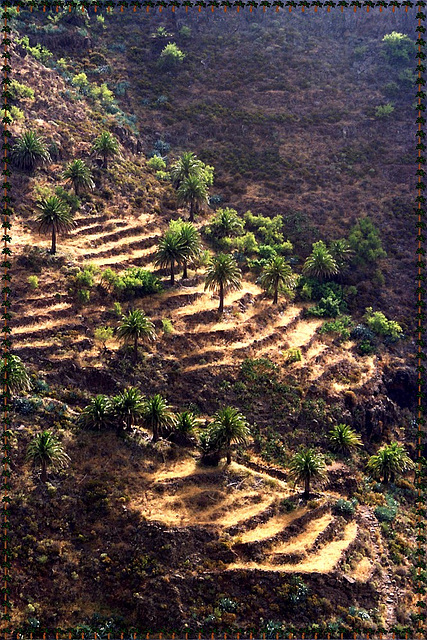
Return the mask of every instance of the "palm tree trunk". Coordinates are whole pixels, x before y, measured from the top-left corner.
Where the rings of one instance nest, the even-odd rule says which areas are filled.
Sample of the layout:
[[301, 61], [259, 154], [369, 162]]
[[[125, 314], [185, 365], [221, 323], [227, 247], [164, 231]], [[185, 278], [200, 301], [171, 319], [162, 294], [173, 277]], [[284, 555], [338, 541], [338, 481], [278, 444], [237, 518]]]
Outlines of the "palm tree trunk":
[[310, 487], [310, 478], [308, 477], [305, 478], [305, 483], [304, 498], [308, 498], [309, 497]]
[[186, 279], [188, 278], [187, 265], [187, 260], [184, 260], [183, 263], [183, 274], [182, 279]]
[[136, 363], [138, 356], [138, 338], [139, 337], [135, 336], [134, 341], [134, 360]]
[[174, 262], [172, 259], [170, 267], [170, 271], [171, 281], [170, 279], [171, 285], [174, 285], [174, 279], [175, 281], [174, 275], [175, 277], [174, 270]]
[[56, 230], [54, 226], [52, 229], [52, 240], [51, 253], [52, 255], [56, 254]]
[[153, 426], [153, 435], [152, 442], [154, 443], [158, 441], [159, 439], [158, 425], [156, 424], [154, 425]]
[[190, 222], [194, 222], [194, 204], [193, 200], [191, 200], [190, 205], [190, 213], [189, 220]]
[[275, 286], [273, 301], [273, 304], [277, 304], [278, 302], [278, 285]]
[[73, 186], [74, 186], [75, 195], [78, 196], [79, 188], [79, 186], [77, 182], [74, 182]]
[[47, 468], [46, 461], [42, 459], [41, 481], [45, 483], [47, 482]]
[[226, 456], [227, 465], [229, 465], [231, 462], [231, 453], [230, 449], [227, 449]]
[[219, 290], [220, 296], [220, 300], [219, 311], [221, 314], [224, 310], [224, 287], [223, 283], [220, 283], [220, 292]]

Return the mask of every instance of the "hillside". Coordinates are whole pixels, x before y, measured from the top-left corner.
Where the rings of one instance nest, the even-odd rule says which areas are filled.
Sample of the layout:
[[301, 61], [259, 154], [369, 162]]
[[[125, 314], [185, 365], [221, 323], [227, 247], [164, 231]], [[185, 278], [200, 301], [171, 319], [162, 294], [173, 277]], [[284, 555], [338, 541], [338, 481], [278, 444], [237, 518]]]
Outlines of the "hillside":
[[[11, 545], [15, 570], [12, 624], [23, 632], [81, 626], [88, 631], [243, 632], [260, 627], [272, 635], [292, 629], [323, 633], [409, 629], [414, 598], [410, 565], [415, 536], [413, 470], [379, 482], [365, 467], [381, 447], [397, 441], [415, 459], [415, 371], [413, 365], [413, 240], [410, 234], [414, 193], [411, 62], [390, 63], [382, 38], [395, 30], [412, 36], [413, 12], [371, 17], [365, 15], [233, 14], [176, 11], [153, 15], [128, 11], [103, 16], [23, 11], [15, 17], [11, 61], [13, 80], [28, 88], [12, 101], [22, 113], [11, 123], [12, 144], [31, 128], [44, 138], [51, 158], [31, 171], [15, 166], [12, 177], [13, 215], [12, 353], [22, 359], [31, 377], [31, 388], [14, 393], [12, 529], [19, 534]], [[189, 211], [168, 175], [177, 159], [188, 150], [215, 170], [208, 203], [194, 217], [205, 253], [188, 265], [188, 279], [177, 269], [174, 285], [155, 259], [171, 220], [188, 219]], [[97, 394], [114, 397], [132, 385], [146, 398], [161, 394], [175, 413], [191, 411], [199, 427], [186, 439], [166, 430], [158, 442], [151, 441], [152, 429], [137, 419], [121, 438], [108, 428], [99, 432], [79, 428], [78, 416]], [[199, 454], [214, 415], [224, 407], [235, 407], [246, 419], [251, 435], [231, 448], [232, 464], [202, 465]], [[31, 439], [45, 428], [57, 435], [70, 459], [63, 471], [49, 470], [47, 484], [24, 458]], [[74, 227], [58, 235], [56, 254], [50, 254], [51, 236], [37, 231], [36, 213], [54, 191], [73, 211]], [[303, 275], [315, 242], [329, 245], [348, 238], [349, 266], [324, 279]], [[240, 288], [226, 293], [223, 313], [218, 312], [219, 296], [205, 287], [211, 259], [222, 251], [233, 254], [241, 272]], [[311, 488], [309, 500], [291, 480], [292, 457], [307, 445], [323, 453], [327, 480]], [[140, 343], [139, 356], [120, 339], [120, 319], [134, 309], [141, 309], [153, 324], [158, 339]], [[300, 280], [294, 291], [284, 288], [275, 305], [262, 280], [267, 257], [280, 254]], [[67, 164], [78, 157], [90, 166], [94, 187], [75, 194], [62, 175]], [[362, 445], [347, 455], [333, 450], [328, 432], [341, 422], [360, 436]], [[159, 291], [142, 295], [120, 281], [132, 267], [147, 270]], [[105, 161], [93, 152], [93, 143], [105, 130], [117, 139], [120, 153]], [[186, 57], [172, 68], [158, 66], [167, 43], [175, 41]], [[222, 210], [233, 209], [235, 232], [219, 234]], [[398, 337], [378, 331], [378, 311], [399, 327]], [[157, 153], [164, 158], [165, 172], [149, 160]], [[38, 42], [53, 56], [33, 52]], [[102, 342], [101, 327], [115, 330]], [[365, 236], [359, 220], [370, 219]]]

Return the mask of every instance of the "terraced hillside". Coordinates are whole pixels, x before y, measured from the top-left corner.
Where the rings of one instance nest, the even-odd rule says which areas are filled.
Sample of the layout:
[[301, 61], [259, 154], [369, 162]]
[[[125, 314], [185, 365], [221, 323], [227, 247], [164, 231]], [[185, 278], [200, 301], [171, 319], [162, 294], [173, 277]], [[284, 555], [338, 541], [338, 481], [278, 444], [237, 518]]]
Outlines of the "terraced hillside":
[[[13, 142], [30, 125], [49, 142], [53, 161], [31, 173], [17, 170], [13, 174], [12, 352], [20, 357], [31, 374], [32, 390], [16, 397], [12, 442], [16, 456], [11, 518], [20, 535], [13, 551], [17, 566], [13, 624], [33, 633], [34, 617], [46, 626], [89, 624], [95, 614], [133, 628], [232, 633], [261, 624], [278, 633], [294, 622], [308, 633], [404, 628], [414, 601], [410, 580], [414, 499], [413, 474], [387, 486], [365, 474], [366, 463], [382, 444], [397, 440], [414, 456], [411, 352], [407, 275], [398, 280], [398, 268], [410, 262], [401, 232], [409, 216], [405, 126], [382, 130], [371, 111], [382, 97], [381, 88], [368, 82], [377, 73], [371, 56], [379, 47], [372, 32], [366, 38], [366, 95], [357, 93], [355, 109], [338, 113], [338, 103], [355, 88], [355, 69], [338, 68], [343, 88], [334, 90], [326, 61], [322, 82], [328, 82], [324, 97], [310, 85], [317, 66], [309, 64], [299, 79], [293, 66], [286, 81], [275, 60], [293, 44], [292, 60], [302, 54], [300, 25], [276, 24], [284, 51], [269, 38], [269, 77], [264, 80], [256, 74], [253, 86], [227, 64], [228, 49], [214, 43], [222, 21], [188, 22], [195, 35], [187, 43], [193, 77], [187, 68], [172, 87], [172, 74], [157, 72], [156, 60], [165, 42], [147, 23], [126, 21], [116, 50], [99, 20], [87, 39], [79, 16], [62, 21], [69, 39], [36, 26], [28, 31], [55, 50], [53, 69], [40, 64], [22, 45], [11, 45], [11, 61], [16, 79], [36, 92], [19, 103], [25, 117], [10, 126]], [[326, 318], [306, 315], [314, 301], [282, 294], [276, 306], [262, 288], [258, 273], [245, 264], [240, 289], [226, 294], [224, 314], [218, 311], [219, 297], [205, 290], [206, 266], [189, 267], [189, 277], [170, 285], [168, 272], [154, 266], [157, 247], [171, 220], [188, 219], [188, 208], [180, 205], [174, 188], [147, 164], [154, 143], [172, 143], [170, 162], [190, 147], [215, 166], [214, 190], [221, 191], [223, 205], [265, 216], [283, 215], [282, 237], [292, 236], [293, 252], [290, 261], [298, 276], [315, 240], [333, 241], [347, 233], [357, 214], [373, 213], [388, 252], [381, 271], [376, 264], [365, 271], [349, 310], [355, 325], [361, 322], [368, 303], [394, 314], [405, 329], [404, 339], [361, 351], [360, 342], [320, 332]], [[194, 439], [184, 448], [164, 439], [152, 444], [151, 433], [137, 425], [122, 440], [110, 432], [88, 433], [76, 427], [79, 413], [98, 394], [114, 395], [132, 384], [146, 397], [161, 393], [176, 414], [188, 408], [206, 426], [220, 407], [233, 406], [243, 413], [252, 430], [247, 443], [232, 446], [233, 463], [213, 468], [201, 466]], [[79, 156], [91, 165], [95, 188], [80, 195], [71, 232], [59, 235], [57, 255], [49, 255], [50, 237], [39, 235], [35, 221], [36, 203], [60, 185], [71, 202], [74, 194], [61, 177], [65, 163]], [[140, 135], [101, 104], [76, 91], [60, 70], [103, 74], [106, 50], [114, 59], [109, 84], [129, 83], [119, 102], [123, 109], [134, 109]], [[41, 428], [51, 428], [62, 440], [70, 457], [70, 469], [50, 474], [46, 487], [25, 461], [26, 445]], [[101, 326], [116, 329], [121, 315], [135, 308], [143, 310], [154, 324], [158, 339], [141, 347], [137, 363], [115, 334], [103, 345], [96, 333]], [[309, 445], [325, 451], [327, 483], [314, 487], [307, 501], [288, 477], [292, 455]], [[131, 267], [143, 267], [162, 279], [162, 292], [120, 300], [100, 282], [106, 268], [119, 275]], [[329, 430], [338, 423], [348, 423], [360, 436], [364, 447], [350, 455], [331, 452]], [[91, 154], [92, 140], [106, 128], [120, 140], [120, 154], [105, 166]], [[80, 303], [71, 289], [72, 277], [87, 265], [95, 267], [90, 299]], [[215, 215], [214, 205], [202, 208], [195, 223], [211, 256], [218, 248], [205, 232]], [[228, 39], [248, 53], [253, 32], [262, 38], [262, 20]], [[399, 158], [395, 165], [389, 155], [383, 172], [381, 137], [396, 136]], [[243, 124], [236, 125], [230, 88], [231, 76], [249, 110], [237, 111]], [[181, 14], [154, 25], [179, 33], [185, 19]], [[325, 48], [315, 49], [320, 59], [337, 51], [326, 29]], [[356, 141], [361, 132], [375, 138], [363, 154]], [[286, 116], [281, 104], [291, 93], [298, 101]], [[380, 176], [387, 192], [378, 199], [374, 192]], [[205, 74], [201, 68], [214, 62], [219, 75]], [[74, 49], [84, 45], [86, 56], [80, 64]], [[147, 38], [135, 45], [135, 24]], [[203, 105], [194, 104], [205, 80]], [[403, 115], [407, 106], [403, 98], [395, 108]], [[224, 108], [218, 109], [219, 94], [224, 93]], [[31, 18], [24, 14], [23, 34]], [[161, 90], [169, 95], [157, 105]]]

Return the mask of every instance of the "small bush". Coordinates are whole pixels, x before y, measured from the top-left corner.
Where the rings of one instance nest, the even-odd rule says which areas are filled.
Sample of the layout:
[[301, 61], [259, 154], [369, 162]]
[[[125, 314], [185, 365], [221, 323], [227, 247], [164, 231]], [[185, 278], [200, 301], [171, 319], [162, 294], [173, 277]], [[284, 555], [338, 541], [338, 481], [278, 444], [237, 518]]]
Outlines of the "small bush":
[[39, 284], [38, 278], [36, 275], [32, 275], [27, 278], [27, 281], [31, 288], [32, 289], [34, 290], [38, 288]]
[[161, 181], [169, 181], [170, 179], [170, 174], [171, 173], [164, 171], [161, 170], [156, 172], [156, 178]]
[[357, 504], [357, 499], [352, 499], [351, 501], [347, 500], [341, 498], [337, 500], [337, 502], [333, 505], [332, 510], [335, 515], [339, 515], [347, 517], [354, 515]]
[[114, 302], [112, 311], [118, 316], [116, 317], [121, 317], [123, 314], [122, 307], [120, 303], [116, 301], [117, 302]]
[[381, 311], [374, 312], [372, 307], [367, 307], [366, 312], [365, 319], [368, 326], [375, 334], [382, 336], [389, 336], [396, 340], [402, 337], [403, 332], [401, 326], [397, 322], [389, 320], [386, 317]]
[[169, 334], [173, 333], [174, 330], [172, 322], [170, 319], [165, 318], [163, 319], [162, 320], [162, 329], [165, 334]]
[[394, 520], [397, 514], [398, 504], [396, 500], [389, 495], [387, 495], [386, 498], [387, 506], [379, 506], [375, 509], [374, 513], [377, 518], [380, 522], [390, 523]]
[[350, 336], [352, 321], [350, 316], [342, 315], [344, 316], [338, 316], [336, 320], [330, 321], [325, 322], [319, 330], [319, 334], [328, 333], [334, 333], [338, 334], [339, 338], [343, 340], [348, 340]]
[[160, 57], [158, 63], [161, 68], [166, 69], [172, 69], [179, 65], [184, 61], [185, 55], [178, 47], [175, 43], [168, 43], [161, 52]]
[[285, 359], [287, 363], [299, 362], [302, 358], [301, 349], [297, 348], [291, 348], [286, 351], [285, 355]]
[[24, 120], [25, 116], [23, 111], [14, 105], [10, 105], [7, 109], [0, 109], [0, 119], [2, 120], [6, 118], [6, 120], [11, 122], [16, 121]]
[[384, 118], [390, 116], [392, 112], [393, 114], [394, 108], [394, 106], [390, 103], [386, 103], [388, 104], [381, 105], [377, 107], [375, 112], [375, 116], [379, 118]]
[[187, 26], [183, 25], [185, 26], [182, 26], [179, 32], [179, 35], [184, 38], [189, 38], [191, 35], [191, 28]]
[[142, 296], [160, 292], [163, 288], [161, 282], [153, 273], [138, 267], [134, 267], [126, 270], [123, 275], [117, 277], [117, 279], [114, 284], [116, 292], [120, 294], [125, 299], [129, 299], [138, 296]]
[[384, 36], [382, 40], [384, 56], [390, 63], [410, 61], [411, 57], [416, 55], [416, 43], [410, 39], [407, 35], [393, 31], [393, 32]]
[[155, 155], [148, 160], [147, 165], [149, 167], [157, 171], [164, 170], [166, 167], [166, 163], [163, 159], [162, 157]]
[[29, 86], [22, 84], [15, 80], [12, 80], [9, 86], [9, 90], [11, 94], [11, 100], [17, 100], [23, 98], [30, 98], [32, 101], [34, 98], [34, 90], [29, 87]]
[[96, 327], [94, 334], [95, 340], [96, 340], [102, 344], [104, 348], [106, 347], [106, 343], [113, 338], [113, 328], [111, 327], [98, 327], [97, 329]]

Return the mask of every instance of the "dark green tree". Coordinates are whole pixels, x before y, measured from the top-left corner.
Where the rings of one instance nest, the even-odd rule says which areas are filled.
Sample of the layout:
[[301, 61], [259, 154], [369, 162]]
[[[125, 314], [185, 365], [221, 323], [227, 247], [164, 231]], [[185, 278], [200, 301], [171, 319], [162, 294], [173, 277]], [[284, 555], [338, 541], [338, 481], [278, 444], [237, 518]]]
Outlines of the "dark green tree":
[[224, 309], [224, 296], [228, 291], [241, 289], [241, 272], [235, 260], [231, 255], [221, 254], [212, 258], [207, 269], [204, 289], [219, 291], [220, 302], [219, 307], [219, 312], [222, 313]]
[[47, 468], [49, 467], [54, 470], [58, 470], [67, 466], [70, 459], [59, 440], [49, 431], [45, 431], [35, 436], [28, 446], [26, 456], [27, 460], [31, 461], [36, 466], [41, 466], [41, 482], [47, 483]]
[[310, 485], [313, 480], [317, 480], [319, 483], [324, 481], [326, 477], [326, 466], [323, 456], [312, 449], [308, 448], [295, 454], [292, 459], [289, 469], [289, 479], [294, 481], [295, 484], [300, 483], [304, 484], [304, 498], [308, 498], [310, 493]]
[[261, 276], [261, 284], [264, 290], [269, 293], [273, 293], [273, 304], [278, 304], [278, 294], [280, 289], [286, 289], [290, 290], [294, 287], [296, 282], [295, 277], [290, 266], [282, 256], [275, 256], [264, 266]]
[[51, 255], [56, 253], [56, 244], [57, 234], [68, 232], [75, 224], [73, 219], [73, 215], [68, 205], [59, 197], [52, 195], [37, 202], [36, 205], [40, 212], [39, 216], [36, 219], [40, 233], [52, 233]]
[[147, 398], [144, 404], [144, 408], [142, 418], [142, 425], [152, 431], [153, 435], [152, 442], [157, 442], [162, 434], [169, 429], [173, 429], [176, 423], [176, 417], [166, 400], [159, 394], [155, 394], [154, 396]]
[[81, 188], [94, 189], [94, 184], [91, 172], [88, 166], [81, 159], [75, 159], [68, 163], [61, 177], [68, 182], [72, 183], [76, 197], [78, 196]]
[[141, 310], [130, 310], [127, 316], [123, 315], [117, 330], [117, 335], [124, 343], [133, 343], [134, 351], [134, 361], [136, 362], [138, 358], [138, 344], [139, 340], [152, 341], [156, 339], [155, 326]]
[[33, 131], [27, 131], [22, 134], [12, 148], [10, 156], [14, 165], [19, 168], [30, 172], [34, 170], [38, 165], [45, 164], [51, 161], [51, 158], [43, 138], [39, 136]]
[[119, 151], [119, 144], [117, 139], [108, 132], [104, 130], [95, 140], [93, 144], [92, 151], [94, 154], [101, 155], [103, 159], [103, 165], [106, 169], [108, 165], [108, 159], [118, 155]]

